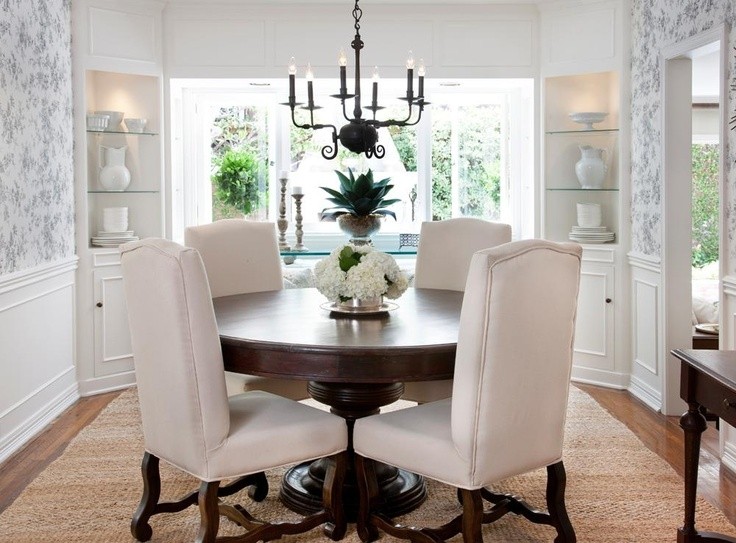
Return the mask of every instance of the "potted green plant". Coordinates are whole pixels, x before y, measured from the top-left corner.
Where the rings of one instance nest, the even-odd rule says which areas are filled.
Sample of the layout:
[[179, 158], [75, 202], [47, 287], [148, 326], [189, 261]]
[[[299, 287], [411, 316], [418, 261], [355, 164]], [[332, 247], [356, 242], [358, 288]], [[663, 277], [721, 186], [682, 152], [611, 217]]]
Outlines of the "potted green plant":
[[247, 216], [267, 204], [267, 192], [260, 189], [259, 182], [261, 170], [257, 157], [250, 151], [246, 149], [230, 149], [224, 153], [217, 163], [217, 169], [212, 178], [212, 182], [215, 188], [215, 195], [218, 200], [237, 209]]
[[323, 210], [322, 215], [323, 219], [335, 218], [341, 230], [351, 236], [350, 241], [356, 245], [370, 244], [370, 236], [380, 229], [380, 220], [387, 215], [396, 219], [395, 213], [387, 208], [391, 205], [400, 201], [400, 199], [390, 199], [386, 198], [387, 193], [393, 188], [388, 177], [375, 183], [372, 170], [355, 177], [352, 170], [348, 168], [348, 177], [338, 170], [336, 173], [340, 181], [340, 191], [325, 187], [320, 187], [331, 196], [328, 200], [337, 205]]

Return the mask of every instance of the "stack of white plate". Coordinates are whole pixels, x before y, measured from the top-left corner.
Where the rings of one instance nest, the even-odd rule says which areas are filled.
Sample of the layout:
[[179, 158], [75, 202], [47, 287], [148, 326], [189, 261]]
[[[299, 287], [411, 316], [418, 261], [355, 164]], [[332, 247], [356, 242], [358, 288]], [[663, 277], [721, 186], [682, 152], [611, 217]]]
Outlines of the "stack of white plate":
[[590, 227], [572, 226], [572, 229], [569, 235], [570, 240], [580, 243], [605, 243], [614, 241], [615, 237], [614, 233], [607, 230], [605, 226]]
[[117, 247], [122, 244], [131, 241], [135, 241], [139, 239], [139, 237], [134, 235], [134, 231], [123, 231], [117, 232], [99, 231], [97, 236], [91, 238], [91, 242], [93, 246], [102, 247]]

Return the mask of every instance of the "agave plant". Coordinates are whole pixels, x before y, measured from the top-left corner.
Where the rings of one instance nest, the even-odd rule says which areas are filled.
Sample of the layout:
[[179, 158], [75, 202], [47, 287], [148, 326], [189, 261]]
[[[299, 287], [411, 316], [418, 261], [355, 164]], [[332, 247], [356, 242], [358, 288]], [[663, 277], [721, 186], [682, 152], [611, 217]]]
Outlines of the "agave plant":
[[374, 183], [373, 173], [370, 169], [356, 178], [350, 168], [348, 168], [349, 176], [344, 175], [341, 171], [335, 171], [340, 181], [340, 190], [337, 191], [328, 187], [320, 187], [332, 196], [328, 200], [337, 205], [324, 209], [322, 213], [324, 219], [333, 219], [344, 214], [348, 214], [361, 217], [373, 214], [377, 215], [390, 216], [396, 219], [395, 213], [385, 208], [400, 201], [400, 199], [385, 199], [386, 194], [394, 187], [389, 184], [390, 177]]

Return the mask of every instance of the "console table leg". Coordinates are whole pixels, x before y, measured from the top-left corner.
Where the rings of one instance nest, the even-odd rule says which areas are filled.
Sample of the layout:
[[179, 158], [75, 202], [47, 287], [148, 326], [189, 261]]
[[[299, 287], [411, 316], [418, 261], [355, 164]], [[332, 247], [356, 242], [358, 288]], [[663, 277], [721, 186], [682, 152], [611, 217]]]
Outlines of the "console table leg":
[[700, 410], [699, 403], [689, 403], [687, 412], [682, 415], [679, 422], [684, 432], [684, 449], [685, 453], [684, 462], [685, 503], [684, 524], [678, 531], [677, 543], [695, 542], [699, 540], [698, 533], [695, 528], [695, 509], [701, 436], [707, 427], [707, 423]]

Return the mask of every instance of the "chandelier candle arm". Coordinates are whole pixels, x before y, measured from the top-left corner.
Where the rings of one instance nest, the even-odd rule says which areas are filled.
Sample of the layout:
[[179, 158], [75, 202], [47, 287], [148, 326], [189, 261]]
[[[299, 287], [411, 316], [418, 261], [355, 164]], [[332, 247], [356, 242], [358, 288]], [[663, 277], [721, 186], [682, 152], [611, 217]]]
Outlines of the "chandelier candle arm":
[[423, 99], [424, 95], [424, 79], [426, 71], [425, 65], [423, 59], [420, 59], [418, 69], [418, 99]]
[[374, 119], [375, 119], [375, 114], [378, 107], [377, 99], [378, 93], [378, 84], [379, 78], [378, 67], [376, 66], [373, 73], [372, 94], [372, 103]]
[[306, 75], [308, 94], [308, 106], [311, 112], [314, 108], [313, 85], [313, 79], [314, 75], [310, 64], [308, 62], [307, 68]]
[[[346, 72], [347, 58], [344, 49], [341, 49], [339, 57], [340, 75], [340, 96], [346, 96], [347, 94]], [[344, 99], [343, 102], [344, 105]]]
[[297, 69], [296, 66], [295, 58], [291, 57], [288, 70], [289, 70], [289, 104], [292, 109], [292, 113], [296, 104], [295, 87], [295, 78]]
[[413, 98], [413, 78], [414, 60], [413, 55], [411, 51], [409, 51], [409, 55], [407, 59], [406, 65], [407, 69], [407, 86], [406, 97], [407, 101], [411, 102]]

